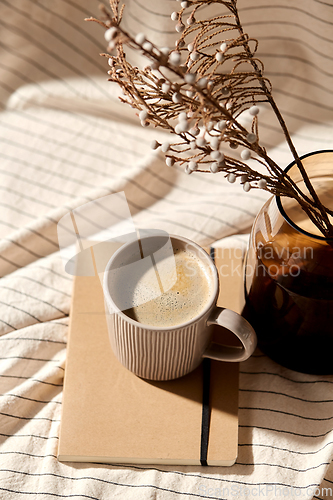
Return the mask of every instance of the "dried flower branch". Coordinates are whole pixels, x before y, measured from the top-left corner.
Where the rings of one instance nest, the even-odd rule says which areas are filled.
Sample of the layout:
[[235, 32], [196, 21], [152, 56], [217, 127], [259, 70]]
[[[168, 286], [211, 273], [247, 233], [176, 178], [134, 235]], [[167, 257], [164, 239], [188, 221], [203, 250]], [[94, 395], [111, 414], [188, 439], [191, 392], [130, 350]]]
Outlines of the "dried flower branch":
[[[110, 81], [116, 82], [121, 88], [124, 96], [119, 99], [137, 109], [142, 126], [154, 125], [170, 132], [176, 140], [161, 144], [153, 140], [152, 149], [160, 148], [166, 154], [166, 165], [171, 166], [176, 164], [184, 166], [187, 174], [194, 172], [223, 172], [230, 184], [239, 180], [245, 191], [257, 188], [266, 190], [275, 195], [291, 197], [295, 199], [313, 222], [325, 236], [333, 237], [333, 228], [329, 218], [333, 212], [322, 205], [300, 161], [285, 123], [272, 95], [271, 83], [263, 74], [263, 64], [256, 56], [258, 41], [249, 37], [244, 31], [238, 15], [237, 0], [204, 0], [182, 1], [180, 11], [171, 13], [171, 19], [177, 22], [175, 29], [180, 35], [174, 50], [159, 48], [139, 32], [134, 39], [121, 26], [124, 5], [119, 10], [119, 0], [110, 0], [111, 14], [102, 6], [104, 20], [86, 19], [99, 23], [106, 29], [105, 34], [109, 52], [116, 50], [116, 55], [106, 53], [102, 55], [108, 58]], [[259, 142], [258, 124], [259, 104], [265, 102], [270, 104], [280, 124], [291, 152], [305, 182], [306, 192], [301, 191], [297, 185], [269, 155]], [[197, 21], [195, 17], [201, 7], [214, 3], [222, 5], [227, 9], [227, 14]], [[141, 70], [129, 63], [124, 52], [124, 45], [136, 50], [149, 59], [150, 65]], [[233, 150], [241, 148], [240, 157], [222, 152], [221, 147], [226, 144]], [[266, 175], [252, 166], [254, 161], [265, 167]], [[193, 8], [184, 25], [183, 17], [188, 6]], [[246, 111], [251, 120], [249, 125], [245, 127], [243, 118]], [[245, 162], [252, 160], [251, 166]]]

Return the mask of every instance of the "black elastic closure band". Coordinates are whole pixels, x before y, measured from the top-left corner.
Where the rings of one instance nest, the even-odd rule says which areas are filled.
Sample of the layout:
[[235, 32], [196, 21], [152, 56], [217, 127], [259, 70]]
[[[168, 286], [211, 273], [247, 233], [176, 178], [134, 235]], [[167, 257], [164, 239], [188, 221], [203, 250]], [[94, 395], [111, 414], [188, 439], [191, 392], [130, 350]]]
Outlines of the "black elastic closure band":
[[[210, 389], [210, 358], [204, 358], [202, 365], [202, 406], [201, 429], [200, 459], [201, 465], [208, 466], [207, 460], [208, 448], [209, 437], [210, 415], [209, 397]], [[214, 263], [215, 261], [215, 248], [210, 247], [209, 252], [211, 258]]]
[[[210, 418], [210, 384], [211, 362], [210, 358], [204, 358], [203, 363], [203, 382], [202, 405], [202, 413], [201, 436], [200, 460], [201, 466], [208, 466], [207, 459], [209, 438]], [[215, 249], [212, 247], [210, 247], [210, 256], [215, 263]]]
[[203, 363], [203, 383], [202, 406], [202, 414], [201, 437], [200, 462], [202, 466], [208, 466], [207, 460], [208, 448], [209, 437], [210, 417], [210, 407], [209, 403], [210, 387], [210, 383], [211, 361], [209, 358], [204, 358]]

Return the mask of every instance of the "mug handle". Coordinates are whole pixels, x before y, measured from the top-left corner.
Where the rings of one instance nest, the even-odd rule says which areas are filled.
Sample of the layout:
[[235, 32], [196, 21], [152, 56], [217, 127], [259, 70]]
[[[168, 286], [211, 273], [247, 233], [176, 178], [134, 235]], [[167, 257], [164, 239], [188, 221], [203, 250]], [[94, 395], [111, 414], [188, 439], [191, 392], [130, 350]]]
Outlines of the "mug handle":
[[219, 307], [215, 307], [212, 311], [208, 319], [207, 326], [216, 325], [223, 327], [231, 332], [240, 340], [242, 347], [237, 347], [227, 346], [212, 342], [210, 344], [203, 354], [203, 358], [209, 358], [222, 361], [237, 362], [243, 361], [249, 358], [255, 350], [257, 343], [256, 333], [250, 324], [241, 316], [237, 313], [231, 310]]

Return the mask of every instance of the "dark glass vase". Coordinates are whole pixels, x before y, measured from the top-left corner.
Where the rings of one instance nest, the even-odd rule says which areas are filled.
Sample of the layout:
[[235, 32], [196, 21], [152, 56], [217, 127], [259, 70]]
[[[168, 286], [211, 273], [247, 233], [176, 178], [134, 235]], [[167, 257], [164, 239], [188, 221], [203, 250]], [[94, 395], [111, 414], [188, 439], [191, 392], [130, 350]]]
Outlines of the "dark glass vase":
[[[325, 238], [313, 224], [295, 201], [287, 198], [272, 197], [263, 207], [256, 218], [252, 229], [245, 267], [245, 288], [246, 304], [242, 315], [253, 325], [257, 333], [259, 348], [272, 359], [284, 366], [304, 373], [317, 374], [333, 374], [333, 238]], [[323, 204], [329, 208], [333, 209], [333, 151], [320, 151], [302, 157], [302, 162], [313, 185]], [[295, 164], [291, 164], [287, 169], [289, 175], [303, 188], [301, 175]]]

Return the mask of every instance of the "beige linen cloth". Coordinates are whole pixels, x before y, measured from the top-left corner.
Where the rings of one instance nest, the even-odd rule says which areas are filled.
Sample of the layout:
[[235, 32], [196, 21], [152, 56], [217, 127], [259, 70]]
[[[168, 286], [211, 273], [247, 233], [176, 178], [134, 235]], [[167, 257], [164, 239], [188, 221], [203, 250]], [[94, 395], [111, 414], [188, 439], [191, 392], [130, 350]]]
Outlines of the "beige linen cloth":
[[[167, 168], [160, 154], [150, 149], [150, 140], [169, 137], [149, 128], [143, 129], [131, 110], [117, 102], [118, 90], [106, 81], [107, 61], [97, 55], [105, 50], [103, 32], [99, 26], [82, 22], [85, 16], [98, 13], [96, 0], [0, 0], [0, 145], [0, 333], [0, 497], [8, 499], [42, 498], [129, 499], [166, 499], [282, 497], [331, 498], [333, 486], [333, 377], [300, 374], [280, 367], [258, 351], [240, 367], [239, 455], [236, 464], [230, 468], [130, 466], [60, 463], [56, 459], [59, 431], [72, 279], [65, 271], [60, 257], [56, 231], [56, 223], [69, 209], [114, 192], [125, 191], [134, 222], [141, 227], [155, 227], [190, 238], [203, 245], [212, 245], [219, 239], [234, 236], [232, 243], [245, 238], [236, 235], [248, 232], [254, 217], [266, 198], [265, 193], [254, 190], [246, 195], [239, 186], [228, 184], [222, 175], [185, 175], [181, 169]], [[272, 80], [276, 99], [292, 132], [299, 153], [332, 148], [333, 74], [333, 0], [239, 0], [239, 6], [245, 29], [260, 40], [259, 55], [265, 63], [266, 75]], [[144, 32], [161, 46], [173, 46], [176, 34], [169, 14], [180, 6], [173, 0], [131, 0], [126, 7], [126, 27], [134, 33]], [[275, 159], [285, 166], [291, 159], [276, 121], [268, 111], [261, 110], [261, 139]]]

